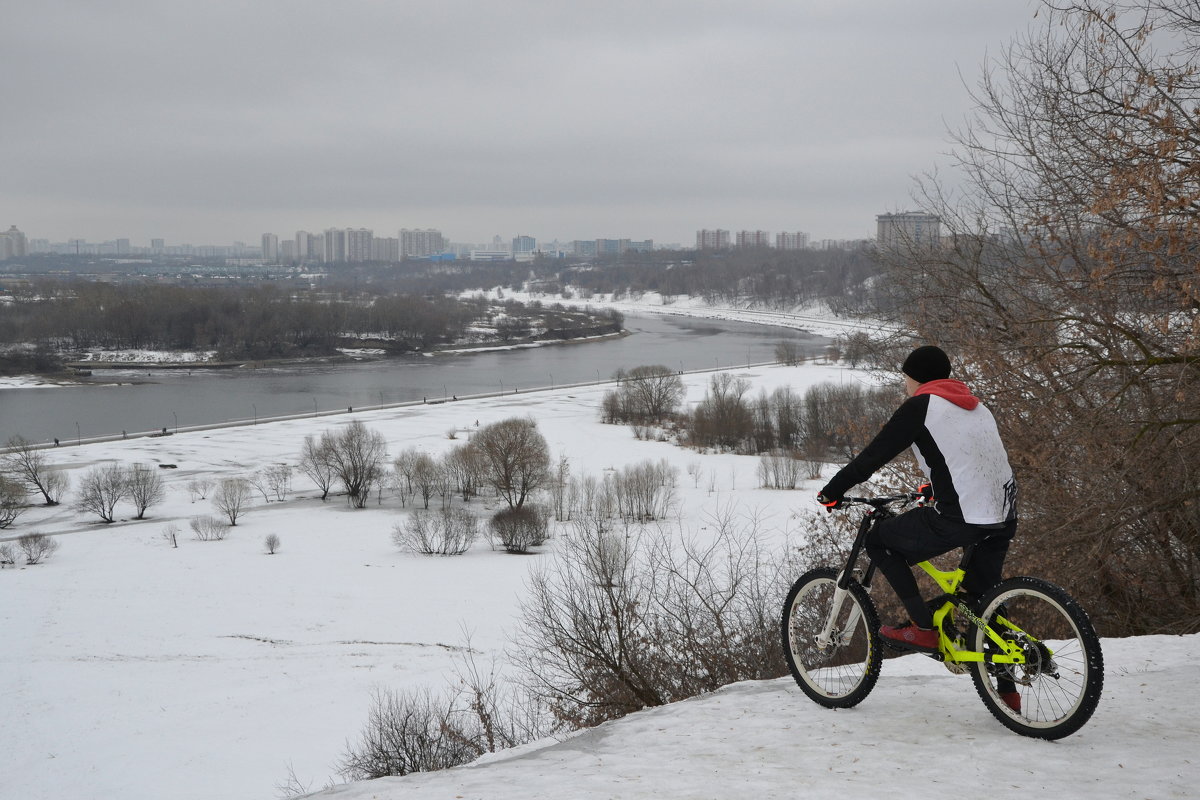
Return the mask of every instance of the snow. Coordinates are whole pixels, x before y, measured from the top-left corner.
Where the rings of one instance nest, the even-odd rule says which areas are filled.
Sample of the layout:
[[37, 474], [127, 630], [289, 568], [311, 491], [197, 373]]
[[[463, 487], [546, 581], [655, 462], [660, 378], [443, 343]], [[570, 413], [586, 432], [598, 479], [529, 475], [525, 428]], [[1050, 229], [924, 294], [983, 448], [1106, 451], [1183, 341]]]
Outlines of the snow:
[[610, 309], [633, 315], [656, 314], [732, 321], [805, 330], [821, 336], [834, 337], [858, 330], [890, 330], [888, 323], [861, 317], [842, 317], [831, 310], [826, 303], [818, 301], [786, 308], [765, 308], [751, 300], [739, 305], [716, 305], [702, 298], [683, 295], [664, 296], [656, 292], [644, 292], [615, 299], [611, 293], [597, 293], [587, 298], [576, 296], [569, 299], [555, 294], [520, 292], [507, 289], [493, 289], [487, 292], [467, 291], [464, 296], [483, 296], [491, 300], [511, 299], [524, 303], [539, 301], [550, 306], [556, 303], [570, 307], [589, 307], [599, 309]]
[[[295, 463], [303, 438], [357, 419], [386, 436], [392, 456], [411, 446], [437, 455], [463, 442], [475, 426], [518, 415], [534, 417], [556, 456], [566, 454], [577, 477], [661, 457], [678, 465], [680, 524], [698, 530], [706, 516], [731, 505], [759, 517], [778, 540], [803, 528], [817, 481], [794, 493], [758, 489], [757, 458], [696, 453], [665, 443], [634, 440], [629, 428], [598, 423], [602, 385], [91, 444], [45, 451], [77, 484], [87, 468], [110, 462], [161, 464], [168, 497], [137, 522], [124, 504], [112, 526], [71, 507], [32, 508], [4, 537], [36, 531], [57, 535], [62, 548], [43, 565], [0, 571], [1, 752], [0, 797], [26, 800], [159, 798], [221, 800], [277, 797], [289, 770], [314, 790], [337, 780], [334, 763], [365, 722], [373, 689], [442, 686], [467, 638], [481, 657], [504, 656], [528, 574], [547, 556], [511, 557], [481, 542], [462, 557], [434, 558], [402, 553], [391, 542], [391, 530], [406, 514], [394, 497], [355, 511], [338, 498], [324, 504], [299, 474], [288, 502], [255, 502], [224, 542], [200, 542], [191, 537], [188, 520], [215, 511], [187, 491], [188, 481], [245, 475], [279, 462]], [[1054, 744], [1020, 738], [992, 720], [969, 681], [918, 655], [888, 661], [874, 694], [855, 710], [833, 712], [812, 704], [789, 679], [737, 684], [710, 695], [631, 716], [566, 739], [532, 744], [454, 770], [331, 788], [337, 798], [827, 797], [846, 792], [891, 798], [967, 786], [1033, 790], [1058, 798], [1191, 796], [1199, 773], [1195, 689], [1200, 673], [1200, 636], [1106, 639], [1106, 685], [1099, 712], [1081, 732]], [[733, 369], [760, 390], [866, 378], [837, 364]], [[690, 403], [702, 398], [708, 375], [686, 375]], [[271, 533], [281, 537], [280, 552], [266, 556], [262, 540]], [[161, 535], [169, 523], [182, 529], [175, 549]], [[699, 461], [706, 476], [695, 485], [685, 467]], [[486, 498], [469, 506], [487, 514], [496, 504]]]
[[738, 683], [708, 695], [641, 712], [581, 733], [561, 743], [543, 743], [488, 757], [466, 767], [337, 787], [315, 796], [352, 800], [447, 798], [491, 799], [588, 798], [908, 798], [934, 796], [1037, 796], [1068, 800], [1079, 798], [1194, 798], [1200, 771], [1200, 725], [1192, 699], [1199, 674], [1200, 636], [1179, 637], [1160, 636], [1105, 640], [1106, 688], [1100, 708], [1084, 730], [1054, 744], [1016, 736], [995, 723], [979, 701], [969, 679], [953, 676], [927, 657], [912, 655], [886, 662], [880, 682], [866, 702], [851, 710], [827, 710], [808, 701], [790, 679]]

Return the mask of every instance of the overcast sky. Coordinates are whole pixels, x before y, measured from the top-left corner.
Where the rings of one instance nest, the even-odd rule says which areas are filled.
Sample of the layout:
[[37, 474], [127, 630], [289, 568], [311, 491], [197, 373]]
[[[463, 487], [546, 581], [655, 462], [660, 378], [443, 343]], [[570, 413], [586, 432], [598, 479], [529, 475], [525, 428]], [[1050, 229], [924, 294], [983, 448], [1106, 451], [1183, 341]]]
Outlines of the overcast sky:
[[971, 106], [965, 83], [973, 87], [984, 61], [1035, 20], [1032, 0], [985, 2], [954, 0], [504, 0], [204, 0], [6, 0], [0, 41], [0, 231], [15, 224], [31, 238], [186, 242], [219, 244], [330, 227], [367, 227], [392, 237], [400, 227], [436, 227], [459, 243], [528, 234], [543, 240], [609, 237], [692, 244], [698, 228], [803, 230], [818, 239], [872, 237], [875, 214], [912, 207], [913, 176], [947, 164], [947, 127], [958, 127]]

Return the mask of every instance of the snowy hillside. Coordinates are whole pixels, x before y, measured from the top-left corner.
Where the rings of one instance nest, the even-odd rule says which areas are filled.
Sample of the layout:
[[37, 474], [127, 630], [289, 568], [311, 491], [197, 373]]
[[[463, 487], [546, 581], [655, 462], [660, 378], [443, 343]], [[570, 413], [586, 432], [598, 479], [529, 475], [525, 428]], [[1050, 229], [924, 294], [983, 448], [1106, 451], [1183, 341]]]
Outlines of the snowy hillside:
[[935, 796], [1043, 797], [1058, 800], [1195, 798], [1200, 777], [1200, 723], [1194, 689], [1200, 677], [1200, 635], [1181, 637], [1155, 636], [1103, 641], [1107, 666], [1104, 698], [1095, 716], [1080, 733], [1054, 743], [1015, 736], [993, 720], [979, 700], [968, 677], [956, 677], [928, 658], [915, 654], [885, 662], [883, 675], [873, 694], [855, 710], [832, 711], [809, 702], [790, 679], [736, 684], [713, 694], [636, 714], [582, 733], [562, 743], [533, 745], [449, 771], [384, 779], [336, 788], [316, 795], [343, 800], [421, 800], [439, 798], [477, 800], [721, 798], [731, 799], [868, 797], [904, 799]]
[[[386, 437], [391, 455], [413, 446], [436, 456], [463, 442], [478, 425], [514, 416], [533, 416], [556, 457], [568, 456], [573, 476], [596, 475], [648, 459], [667, 459], [679, 468], [674, 525], [701, 532], [718, 511], [753, 516], [778, 547], [802, 537], [816, 482], [794, 492], [759, 489], [758, 458], [695, 453], [667, 443], [634, 440], [629, 428], [598, 423], [602, 385], [136, 439], [47, 450], [48, 459], [69, 472], [74, 486], [96, 464], [161, 464], [167, 497], [138, 522], [126, 503], [111, 526], [71, 505], [30, 509], [0, 540], [37, 530], [57, 537], [61, 549], [44, 564], [0, 571], [1, 798], [18, 800], [268, 800], [290, 776], [314, 791], [337, 779], [335, 764], [366, 721], [373, 689], [442, 688], [468, 632], [480, 657], [504, 656], [529, 572], [547, 557], [511, 557], [481, 541], [462, 557], [430, 558], [398, 551], [390, 532], [408, 513], [393, 496], [356, 511], [339, 498], [322, 504], [312, 484], [299, 475], [287, 502], [255, 501], [225, 541], [196, 541], [188, 522], [215, 509], [187, 487], [197, 481], [246, 475], [280, 462], [295, 464], [304, 438], [358, 419]], [[1053, 797], [1185, 797], [1199, 778], [1195, 692], [1200, 639], [1106, 640], [1106, 686], [1099, 712], [1082, 732], [1056, 744], [1022, 740], [989, 718], [968, 681], [919, 656], [888, 662], [874, 695], [856, 711], [834, 713], [814, 706], [788, 681], [733, 686], [716, 694], [634, 716], [558, 743], [531, 746], [446, 773], [337, 788], [340, 797], [526, 798], [831, 796], [848, 788], [877, 796], [912, 796], [929, 785], [953, 792], [992, 779], [999, 792], [1014, 787]], [[837, 365], [735, 369], [758, 389], [866, 379]], [[689, 403], [703, 398], [708, 375], [687, 375]], [[470, 504], [481, 516], [497, 509], [493, 497]], [[278, 553], [267, 556], [263, 540], [272, 533], [282, 540]], [[171, 524], [181, 530], [176, 548], [162, 534]]]

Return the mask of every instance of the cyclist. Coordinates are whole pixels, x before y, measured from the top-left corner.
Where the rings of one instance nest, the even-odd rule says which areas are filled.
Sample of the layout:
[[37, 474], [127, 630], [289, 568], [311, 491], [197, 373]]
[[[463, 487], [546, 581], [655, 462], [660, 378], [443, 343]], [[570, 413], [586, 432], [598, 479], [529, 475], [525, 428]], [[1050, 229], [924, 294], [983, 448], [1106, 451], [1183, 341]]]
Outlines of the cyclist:
[[[977, 545], [962, 588], [970, 595], [978, 596], [1000, 580], [1003, 562], [1016, 529], [1016, 484], [992, 414], [962, 382], [950, 379], [951, 365], [946, 352], [930, 344], [911, 351], [902, 366], [907, 398], [866, 448], [830, 480], [816, 498], [832, 512], [850, 488], [863, 481], [910, 446], [931, 487], [934, 502], [880, 523], [866, 542], [867, 553], [887, 579], [908, 612], [909, 622], [896, 626], [881, 626], [880, 635], [891, 645], [903, 649], [937, 653], [938, 641], [930, 609], [923, 599], [909, 565], [969, 544]], [[1012, 706], [1020, 701], [1017, 696], [1004, 699]]]

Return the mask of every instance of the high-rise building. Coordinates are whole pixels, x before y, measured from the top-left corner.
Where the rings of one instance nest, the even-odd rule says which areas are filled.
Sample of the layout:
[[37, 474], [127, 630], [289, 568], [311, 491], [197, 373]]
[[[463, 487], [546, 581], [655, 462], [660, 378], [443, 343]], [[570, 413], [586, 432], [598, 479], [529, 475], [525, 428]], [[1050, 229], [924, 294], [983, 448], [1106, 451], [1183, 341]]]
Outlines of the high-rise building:
[[919, 212], [903, 212], [877, 215], [877, 245], [881, 250], [894, 249], [930, 249], [939, 247], [941, 242], [940, 229], [940, 218], [935, 215]]
[[771, 245], [769, 232], [762, 230], [751, 231], [743, 230], [736, 233], [736, 246], [739, 248], [769, 248]]
[[345, 261], [360, 263], [372, 260], [372, 247], [373, 231], [363, 228], [358, 229], [346, 229], [345, 234], [346, 248]]
[[28, 249], [26, 235], [13, 224], [9, 230], [0, 234], [0, 260], [5, 260], [11, 258], [20, 258], [28, 255]]
[[405, 259], [426, 257], [444, 252], [446, 248], [446, 240], [438, 229], [400, 229], [400, 259]]
[[283, 239], [279, 244], [279, 257], [280, 263], [289, 264], [296, 262], [295, 249], [295, 241], [291, 239]]
[[531, 255], [537, 250], [537, 242], [535, 238], [527, 235], [519, 235], [512, 240], [512, 252], [514, 256]]
[[312, 235], [306, 231], [296, 231], [294, 238], [295, 245], [294, 256], [296, 261], [302, 263], [315, 260], [316, 254], [313, 249], [312, 239]]
[[728, 249], [730, 245], [729, 231], [721, 229], [710, 230], [708, 229], [697, 230], [696, 239], [696, 249], [701, 250], [721, 250]]
[[782, 232], [776, 235], [776, 248], [780, 250], [800, 250], [807, 249], [809, 245], [809, 234], [802, 232]]
[[165, 240], [161, 238], [153, 238], [151, 241], [151, 252], [155, 255], [162, 255], [165, 251]]
[[323, 237], [323, 250], [322, 261], [326, 263], [341, 263], [347, 261], [346, 238], [346, 229], [329, 228], [325, 231]]
[[270, 264], [278, 263], [279, 259], [279, 240], [277, 235], [269, 233], [262, 234], [261, 254], [264, 262]]

